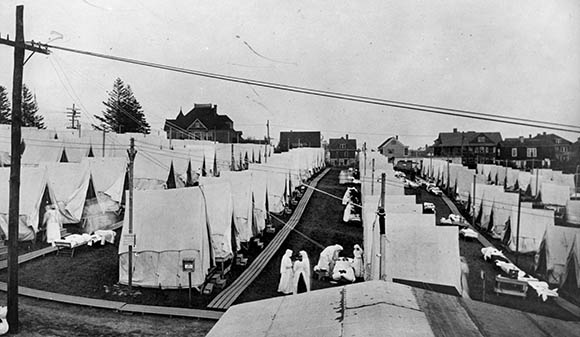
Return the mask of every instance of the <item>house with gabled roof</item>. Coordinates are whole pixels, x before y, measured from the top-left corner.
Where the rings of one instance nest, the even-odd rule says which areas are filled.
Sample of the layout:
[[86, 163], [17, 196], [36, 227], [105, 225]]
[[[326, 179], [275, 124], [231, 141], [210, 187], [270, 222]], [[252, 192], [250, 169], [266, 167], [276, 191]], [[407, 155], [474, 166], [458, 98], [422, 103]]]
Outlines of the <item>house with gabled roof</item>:
[[452, 132], [442, 132], [434, 142], [434, 156], [439, 157], [461, 157], [463, 164], [469, 165], [475, 163], [494, 163], [498, 146], [502, 140], [501, 133], [497, 132], [459, 131], [455, 127]]
[[378, 151], [389, 159], [396, 158], [409, 157], [409, 146], [405, 145], [398, 139], [398, 135], [388, 138], [382, 143], [378, 147]]
[[185, 114], [181, 110], [175, 119], [166, 119], [164, 129], [167, 133], [167, 139], [190, 139], [216, 141], [222, 143], [237, 143], [241, 141], [243, 132], [234, 130], [234, 122], [226, 115], [221, 115], [217, 113], [217, 105], [209, 104], [195, 104], [192, 110]]

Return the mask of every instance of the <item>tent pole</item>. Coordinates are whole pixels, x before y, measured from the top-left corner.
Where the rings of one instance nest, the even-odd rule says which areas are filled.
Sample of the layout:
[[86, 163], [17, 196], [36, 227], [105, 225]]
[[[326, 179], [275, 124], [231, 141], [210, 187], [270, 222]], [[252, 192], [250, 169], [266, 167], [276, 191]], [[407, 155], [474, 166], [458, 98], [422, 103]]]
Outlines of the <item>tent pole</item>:
[[379, 275], [381, 280], [385, 280], [386, 278], [385, 270], [383, 269], [385, 258], [385, 254], [383, 254], [384, 246], [384, 239], [386, 235], [386, 228], [385, 205], [386, 183], [386, 173], [383, 172], [381, 175], [381, 184], [380, 201], [380, 205], [378, 210], [379, 218], [380, 241], [379, 244], [380, 254]]
[[[137, 152], [134, 147], [134, 138], [130, 138], [130, 149], [128, 149], [129, 165], [128, 167], [129, 171], [129, 208], [128, 206], [129, 216], [128, 233], [132, 238], [133, 230], [133, 192], [134, 160]], [[129, 292], [131, 295], [132, 289], [132, 273], [133, 275], [132, 264], [133, 246], [135, 243], [133, 239], [132, 239], [128, 246], [128, 282]]]
[[475, 205], [476, 187], [476, 174], [474, 174], [473, 179], [473, 196], [471, 201], [472, 203], [472, 227], [475, 228]]
[[373, 157], [372, 161], [372, 165], [371, 180], [371, 195], [374, 195], [374, 180], [375, 164], [375, 160]]
[[516, 233], [516, 265], [519, 264], [519, 242], [520, 227], [521, 207], [521, 196], [519, 192], [518, 193], [518, 215]]

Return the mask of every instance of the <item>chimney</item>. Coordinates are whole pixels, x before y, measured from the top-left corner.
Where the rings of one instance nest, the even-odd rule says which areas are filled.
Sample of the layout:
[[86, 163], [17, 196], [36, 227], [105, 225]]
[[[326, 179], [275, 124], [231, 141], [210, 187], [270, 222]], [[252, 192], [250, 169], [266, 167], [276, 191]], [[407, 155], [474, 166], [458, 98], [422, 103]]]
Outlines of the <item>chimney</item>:
[[532, 137], [532, 135], [530, 133], [529, 136], [530, 140]]
[[349, 135], [347, 133], [345, 139], [348, 140], [349, 139]]
[[453, 133], [457, 133], [457, 128], [453, 128]]
[[395, 139], [398, 140], [398, 135], [397, 136], [396, 134]]
[[545, 130], [543, 133], [544, 137], [546, 134]]

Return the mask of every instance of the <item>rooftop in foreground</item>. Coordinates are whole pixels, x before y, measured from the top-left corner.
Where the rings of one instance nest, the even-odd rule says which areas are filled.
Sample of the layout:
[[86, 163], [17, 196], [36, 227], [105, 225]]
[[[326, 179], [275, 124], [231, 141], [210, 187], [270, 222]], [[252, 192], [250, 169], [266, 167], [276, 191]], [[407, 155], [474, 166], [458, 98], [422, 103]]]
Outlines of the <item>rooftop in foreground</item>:
[[502, 307], [393, 283], [378, 281], [371, 281], [356, 284], [241, 304], [231, 307], [222, 317], [210, 332], [208, 336], [347, 336], [520, 336], [576, 336], [580, 330], [580, 322], [571, 322], [540, 316]]

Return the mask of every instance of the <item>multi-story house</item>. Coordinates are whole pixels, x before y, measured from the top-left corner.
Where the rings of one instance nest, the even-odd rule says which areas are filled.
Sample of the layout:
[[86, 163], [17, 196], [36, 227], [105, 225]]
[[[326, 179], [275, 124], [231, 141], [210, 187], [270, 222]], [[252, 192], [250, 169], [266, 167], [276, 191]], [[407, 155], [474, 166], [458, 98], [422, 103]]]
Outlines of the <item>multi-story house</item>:
[[439, 133], [438, 137], [434, 142], [434, 157], [458, 157], [462, 158], [462, 164], [470, 166], [479, 163], [495, 163], [497, 147], [502, 140], [502, 135], [498, 132], [477, 132], [475, 131], [459, 132], [455, 127], [451, 133]]
[[226, 115], [219, 115], [217, 112], [217, 105], [207, 104], [194, 104], [194, 108], [184, 115], [181, 110], [175, 119], [166, 119], [164, 129], [167, 133], [168, 139], [192, 139], [216, 141], [222, 143], [237, 143], [241, 141], [242, 135], [242, 131], [235, 131], [233, 121]]
[[348, 133], [346, 136], [338, 139], [329, 139], [328, 149], [329, 153], [329, 161], [331, 165], [336, 166], [355, 166], [357, 162], [357, 147], [355, 139], [349, 139]]

